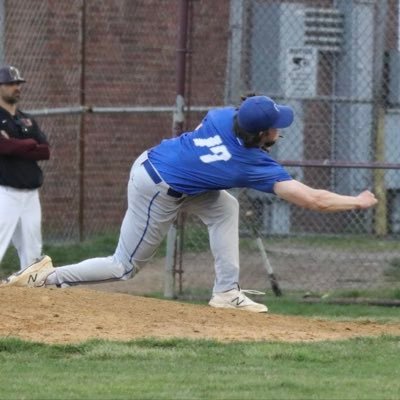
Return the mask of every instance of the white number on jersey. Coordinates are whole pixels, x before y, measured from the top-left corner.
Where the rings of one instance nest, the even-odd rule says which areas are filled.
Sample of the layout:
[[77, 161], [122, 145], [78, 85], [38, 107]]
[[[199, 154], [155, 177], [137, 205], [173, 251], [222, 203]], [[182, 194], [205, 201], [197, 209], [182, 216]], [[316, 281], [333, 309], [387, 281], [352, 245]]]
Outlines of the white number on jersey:
[[206, 155], [200, 156], [200, 160], [205, 163], [211, 163], [217, 161], [225, 161], [229, 160], [232, 156], [229, 152], [225, 145], [222, 145], [222, 141], [219, 135], [218, 135], [205, 139], [201, 139], [197, 138], [193, 140], [196, 147], [208, 147], [211, 153]]

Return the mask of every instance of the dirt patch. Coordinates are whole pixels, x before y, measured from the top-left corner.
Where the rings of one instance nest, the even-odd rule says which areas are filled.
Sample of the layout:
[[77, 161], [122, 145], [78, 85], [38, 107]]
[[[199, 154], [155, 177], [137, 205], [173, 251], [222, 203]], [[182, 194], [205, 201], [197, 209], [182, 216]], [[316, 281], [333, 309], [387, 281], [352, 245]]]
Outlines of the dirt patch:
[[255, 314], [237, 310], [215, 309], [207, 306], [188, 304], [174, 301], [160, 300], [119, 293], [111, 293], [83, 288], [65, 289], [34, 289], [5, 287], [0, 289], [0, 337], [17, 337], [27, 340], [50, 343], [78, 343], [89, 339], [126, 340], [149, 337], [166, 339], [171, 338], [210, 339], [222, 341], [311, 341], [344, 339], [363, 336], [377, 336], [385, 334], [400, 335], [400, 324], [379, 324], [371, 322], [334, 322], [308, 318], [284, 316], [272, 314]]

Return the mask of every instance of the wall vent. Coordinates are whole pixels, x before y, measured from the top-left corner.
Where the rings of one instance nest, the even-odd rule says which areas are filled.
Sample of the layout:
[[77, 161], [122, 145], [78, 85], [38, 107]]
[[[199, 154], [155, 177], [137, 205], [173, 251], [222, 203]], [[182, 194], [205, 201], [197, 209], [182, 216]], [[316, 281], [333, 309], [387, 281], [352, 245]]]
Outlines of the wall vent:
[[333, 8], [305, 8], [304, 11], [305, 37], [305, 45], [317, 47], [319, 51], [333, 52], [340, 53], [344, 30], [344, 14]]

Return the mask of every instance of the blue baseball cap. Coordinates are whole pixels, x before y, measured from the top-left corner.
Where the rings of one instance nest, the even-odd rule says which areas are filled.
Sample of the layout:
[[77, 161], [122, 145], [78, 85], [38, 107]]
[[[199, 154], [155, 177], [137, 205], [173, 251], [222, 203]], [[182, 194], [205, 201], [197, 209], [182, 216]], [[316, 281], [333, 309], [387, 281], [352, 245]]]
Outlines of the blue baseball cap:
[[21, 83], [27, 82], [25, 80], [20, 74], [19, 70], [15, 67], [10, 65], [5, 65], [7, 66], [2, 66], [0, 69], [0, 84]]
[[266, 96], [252, 96], [254, 97], [249, 97], [241, 104], [237, 113], [237, 121], [240, 127], [247, 132], [256, 134], [262, 131], [264, 131], [270, 128], [287, 128], [292, 124], [294, 117], [294, 113], [292, 107], [277, 104], [270, 98]]

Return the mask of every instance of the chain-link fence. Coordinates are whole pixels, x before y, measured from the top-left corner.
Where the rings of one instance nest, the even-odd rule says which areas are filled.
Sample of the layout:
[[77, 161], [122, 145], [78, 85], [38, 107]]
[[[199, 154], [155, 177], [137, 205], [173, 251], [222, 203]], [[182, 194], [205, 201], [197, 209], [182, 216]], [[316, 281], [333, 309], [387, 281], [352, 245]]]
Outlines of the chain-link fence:
[[[49, 137], [52, 148], [51, 161], [43, 163], [46, 181], [41, 192], [44, 217], [43, 226], [46, 241], [68, 242], [110, 231], [118, 231], [125, 207], [125, 190], [131, 162], [145, 149], [172, 135], [172, 116], [177, 90], [177, 54], [186, 54], [185, 83], [185, 129], [194, 128], [210, 107], [239, 103], [241, 94], [251, 91], [266, 94], [281, 102], [290, 104], [296, 111], [295, 124], [285, 131], [273, 154], [295, 178], [315, 187], [352, 195], [368, 187], [379, 195], [380, 205], [373, 211], [319, 214], [291, 206], [273, 196], [250, 190], [232, 190], [241, 203], [241, 284], [264, 290], [268, 282], [256, 238], [261, 236], [273, 269], [283, 290], [327, 290], [333, 289], [399, 287], [400, 253], [400, 175], [399, 168], [400, 84], [399, 79], [398, 0], [314, 0], [306, 1], [242, 0], [134, 0], [72, 0], [68, 2], [35, 0], [0, 0], [0, 55], [3, 61], [17, 65], [28, 82], [24, 87], [22, 108], [33, 112]], [[185, 215], [175, 269], [182, 271], [177, 276], [183, 289], [210, 288], [213, 278], [213, 262], [208, 247], [207, 232], [197, 219]], [[179, 12], [183, 2], [188, 6], [186, 48], [176, 48], [182, 23]]]
[[52, 147], [51, 161], [43, 163], [45, 183], [41, 193], [44, 217], [43, 227], [46, 240], [66, 242], [113, 230], [117, 232], [124, 212], [126, 183], [130, 167], [137, 155], [161, 139], [172, 135], [171, 120], [175, 88], [175, 44], [177, 16], [171, 1], [170, 19], [164, 18], [164, 8], [161, 1], [93, 1], [75, 0], [69, 1], [0, 1], [4, 23], [2, 35], [2, 61], [17, 65], [28, 81], [23, 90], [22, 108], [33, 113], [48, 136]]
[[[398, 242], [400, 214], [399, 128], [400, 116], [398, 13], [398, 1], [360, 1], [354, 0], [318, 1], [233, 0], [214, 4], [212, 11], [201, 2], [193, 2], [190, 53], [191, 68], [190, 99], [193, 104], [215, 103], [239, 104], [241, 94], [248, 92], [265, 93], [281, 102], [290, 104], [295, 110], [295, 124], [283, 132], [284, 137], [273, 150], [273, 156], [286, 165], [292, 176], [311, 186], [353, 195], [367, 188], [378, 194], [380, 204], [374, 211], [348, 212], [337, 214], [320, 214], [289, 205], [273, 196], [252, 190], [234, 190], [241, 204], [241, 284], [259, 290], [270, 286], [257, 237], [261, 237], [274, 272], [283, 290], [327, 291], [345, 289], [378, 289], [399, 287], [400, 247]], [[184, 253], [178, 265], [180, 286], [187, 289], [195, 284], [195, 277], [201, 271], [209, 277], [208, 284], [212, 284], [212, 268], [202, 269], [202, 265], [212, 265], [211, 255], [200, 250], [206, 246], [196, 233], [201, 225], [198, 220], [188, 218], [183, 233], [184, 248], [194, 250]], [[200, 119], [201, 115], [192, 113], [191, 119]], [[207, 83], [207, 98], [201, 88]]]

